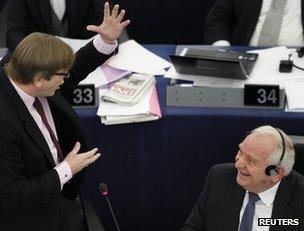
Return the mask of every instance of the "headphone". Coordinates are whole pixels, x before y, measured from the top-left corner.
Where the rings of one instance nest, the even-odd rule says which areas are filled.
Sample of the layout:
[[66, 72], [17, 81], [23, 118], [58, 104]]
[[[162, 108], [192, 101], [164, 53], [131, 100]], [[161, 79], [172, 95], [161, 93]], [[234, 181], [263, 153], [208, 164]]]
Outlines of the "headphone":
[[281, 130], [276, 129], [280, 135], [282, 143], [282, 151], [281, 156], [277, 164], [275, 165], [271, 165], [267, 166], [265, 170], [265, 174], [269, 176], [275, 176], [277, 173], [279, 169], [279, 168], [281, 165], [285, 155], [285, 149], [286, 147], [285, 140], [281, 132], [279, 131]]
[[299, 59], [300, 57], [301, 59], [304, 55], [304, 47], [300, 47], [297, 51]]

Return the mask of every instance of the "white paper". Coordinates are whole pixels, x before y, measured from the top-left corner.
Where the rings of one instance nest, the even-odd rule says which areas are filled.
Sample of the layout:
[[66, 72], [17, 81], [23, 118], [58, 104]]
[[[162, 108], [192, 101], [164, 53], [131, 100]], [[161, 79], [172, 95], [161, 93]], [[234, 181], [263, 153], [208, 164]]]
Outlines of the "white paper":
[[[278, 84], [283, 88], [288, 81], [296, 79], [302, 79], [304, 76], [303, 71], [293, 68], [292, 73], [283, 73], [279, 72], [279, 66], [281, 60], [288, 60], [289, 54], [295, 51], [285, 48], [287, 47], [277, 47], [273, 48], [258, 50], [254, 50], [249, 52], [260, 54], [257, 61], [248, 81], [248, 83], [265, 84]], [[298, 61], [295, 55], [291, 57], [294, 58], [296, 63]]]
[[119, 45], [118, 53], [109, 59], [108, 65], [118, 69], [127, 70], [134, 72], [145, 74], [158, 75], [163, 75], [166, 71], [163, 69], [169, 67], [173, 64], [160, 57], [149, 51], [143, 47], [133, 40], [128, 41], [123, 43]]
[[293, 80], [286, 83], [285, 88], [286, 93], [287, 97], [288, 105], [288, 109], [289, 111], [294, 110], [299, 110], [303, 111], [304, 109], [304, 80], [302, 79], [300, 80]]
[[[105, 87], [114, 82], [118, 80], [131, 73], [132, 72], [120, 70], [110, 67], [105, 64], [106, 65], [99, 66], [99, 67], [94, 70], [96, 71], [91, 72], [85, 79], [80, 82], [80, 84], [94, 84], [95, 86], [95, 88], [100, 87]], [[108, 70], [112, 68], [112, 72]]]
[[[100, 101], [99, 107], [97, 113], [97, 115], [102, 116], [125, 116], [142, 115], [146, 115], [150, 114], [150, 103], [149, 105], [151, 94], [152, 94], [153, 86], [147, 91], [147, 92], [143, 98], [137, 104], [133, 105], [127, 105], [129, 106], [114, 104], [116, 103], [111, 103], [103, 101]], [[106, 91], [102, 91], [98, 93], [103, 93]]]
[[151, 114], [152, 115], [141, 115], [133, 116], [115, 117], [108, 116], [106, 117], [101, 117], [101, 122], [106, 125], [112, 125], [130, 123], [135, 123], [142, 122], [153, 121], [159, 119], [159, 117]]
[[87, 39], [74, 39], [68, 38], [57, 36], [55, 37], [57, 37], [66, 43], [71, 47], [75, 54], [81, 47], [83, 47], [84, 46], [94, 38], [95, 36], [91, 37], [93, 38]]
[[207, 76], [194, 75], [182, 74], [178, 73], [175, 69], [173, 65], [167, 72], [164, 76], [165, 78], [169, 78], [181, 80], [193, 81], [193, 86], [201, 86], [220, 87], [241, 87], [245, 84], [245, 80], [238, 80], [226, 78], [219, 78]]
[[80, 84], [94, 84], [95, 86], [95, 88], [107, 85], [108, 84], [107, 80], [100, 66], [100, 67], [96, 68], [95, 71], [91, 72], [85, 79], [80, 82]]

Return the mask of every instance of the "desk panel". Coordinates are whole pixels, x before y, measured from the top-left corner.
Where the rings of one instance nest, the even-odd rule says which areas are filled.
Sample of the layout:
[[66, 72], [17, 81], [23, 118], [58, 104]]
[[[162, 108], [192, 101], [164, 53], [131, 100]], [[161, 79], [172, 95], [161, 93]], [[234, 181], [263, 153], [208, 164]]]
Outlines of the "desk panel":
[[[302, 125], [304, 121], [304, 115], [300, 113], [286, 113], [281, 110], [251, 109], [195, 108], [166, 107], [165, 102], [168, 79], [157, 78], [157, 87], [163, 118], [156, 121], [134, 124], [107, 126], [101, 125], [99, 118], [95, 116], [97, 109], [77, 109], [78, 113], [84, 122], [89, 144], [98, 147], [103, 154], [101, 158], [88, 169], [83, 187], [83, 192], [92, 203], [99, 215], [107, 230], [115, 230], [114, 223], [111, 217], [105, 201], [98, 193], [98, 183], [103, 182], [108, 183], [112, 205], [116, 213], [121, 230], [132, 231], [179, 230], [191, 210], [201, 191], [206, 174], [213, 164], [233, 161], [239, 143], [247, 132], [258, 126], [268, 124], [279, 127], [291, 134], [298, 135], [304, 135]], [[151, 45], [145, 47], [165, 58], [174, 53], [175, 46], [169, 45]]]

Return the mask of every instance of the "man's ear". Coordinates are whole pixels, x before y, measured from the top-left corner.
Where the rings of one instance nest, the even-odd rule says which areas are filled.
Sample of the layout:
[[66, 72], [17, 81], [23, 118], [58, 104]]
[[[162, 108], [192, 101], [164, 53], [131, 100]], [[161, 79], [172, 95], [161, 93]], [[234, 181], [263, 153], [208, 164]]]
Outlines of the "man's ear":
[[40, 88], [45, 80], [42, 74], [39, 73], [35, 75], [34, 78], [34, 85], [38, 88]]

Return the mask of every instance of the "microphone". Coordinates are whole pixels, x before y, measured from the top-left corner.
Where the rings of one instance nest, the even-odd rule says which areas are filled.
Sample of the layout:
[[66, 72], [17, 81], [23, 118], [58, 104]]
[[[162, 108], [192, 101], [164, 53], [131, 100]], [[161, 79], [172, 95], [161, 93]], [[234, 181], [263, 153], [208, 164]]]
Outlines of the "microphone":
[[99, 186], [99, 190], [101, 194], [101, 195], [105, 197], [109, 208], [110, 210], [115, 223], [115, 225], [118, 231], [120, 231], [120, 229], [115, 215], [112, 208], [110, 201], [108, 197], [108, 189], [106, 184], [104, 183], [100, 183]]

